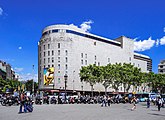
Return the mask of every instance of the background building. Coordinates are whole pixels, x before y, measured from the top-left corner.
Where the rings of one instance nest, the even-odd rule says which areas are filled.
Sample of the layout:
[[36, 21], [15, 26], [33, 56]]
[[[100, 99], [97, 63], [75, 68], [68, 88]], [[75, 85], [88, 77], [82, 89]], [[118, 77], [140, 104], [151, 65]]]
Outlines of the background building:
[[165, 60], [163, 60], [159, 63], [161, 64], [158, 64], [158, 73], [163, 74], [165, 74]]
[[[42, 36], [38, 44], [38, 81], [40, 90], [53, 89], [59, 90], [64, 89], [64, 74], [68, 74], [67, 89], [69, 91], [80, 91], [78, 92], [87, 91], [91, 90], [90, 84], [86, 83], [80, 81], [79, 72], [82, 66], [86, 66], [90, 64], [102, 65], [106, 65], [110, 63], [130, 63], [139, 68], [144, 72], [152, 71], [152, 60], [147, 56], [140, 54], [134, 52], [134, 43], [132, 39], [122, 36], [114, 40], [112, 40], [92, 34], [85, 32], [78, 28], [68, 25], [52, 25], [45, 28], [42, 33]], [[52, 82], [48, 85], [44, 85], [44, 80], [49, 80], [45, 79], [51, 67], [54, 68], [54, 78]], [[94, 87], [94, 91], [104, 91], [104, 87], [100, 84], [96, 84]], [[120, 91], [124, 90], [121, 85]], [[109, 88], [108, 91], [115, 91]]]
[[0, 77], [5, 80], [7, 79], [9, 80], [13, 79], [11, 80], [17, 80], [15, 73], [15, 72], [11, 67], [11, 65], [5, 62], [0, 60]]

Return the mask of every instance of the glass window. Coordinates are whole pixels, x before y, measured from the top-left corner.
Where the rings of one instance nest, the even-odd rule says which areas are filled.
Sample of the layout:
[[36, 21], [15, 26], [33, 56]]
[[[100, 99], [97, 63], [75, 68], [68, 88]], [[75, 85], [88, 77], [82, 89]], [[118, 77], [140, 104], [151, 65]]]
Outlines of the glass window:
[[54, 51], [52, 49], [52, 55], [54, 55]]
[[83, 65], [83, 60], [81, 60], [81, 64]]
[[58, 48], [60, 48], [60, 43], [58, 43]]
[[52, 64], [54, 61], [54, 57], [52, 57]]
[[110, 62], [110, 58], [108, 58], [108, 62]]
[[48, 68], [50, 68], [50, 65], [48, 65]]
[[44, 65], [45, 63], [45, 57], [44, 59]]
[[60, 83], [60, 78], [58, 78], [58, 83]]
[[66, 56], [65, 60], [66, 58], [66, 64], [68, 62], [68, 58]]
[[87, 65], [87, 60], [85, 60], [85, 65]]
[[58, 62], [60, 62], [60, 57], [58, 57]]
[[45, 44], [44, 46], [44, 51], [45, 49]]
[[45, 56], [45, 51], [44, 53], [44, 58]]
[[85, 54], [85, 58], [87, 58], [87, 54]]
[[81, 53], [81, 58], [83, 58], [83, 53]]
[[98, 62], [98, 66], [100, 66], [100, 62]]
[[67, 63], [65, 66], [66, 71], [68, 68]]
[[66, 57], [68, 55], [68, 51], [66, 49], [65, 51]]
[[50, 63], [50, 58], [48, 58], [48, 63]]
[[60, 55], [60, 50], [58, 50], [58, 55]]
[[48, 51], [48, 56], [50, 56], [50, 51]]
[[129, 61], [131, 61], [131, 57], [129, 57]]
[[53, 63], [52, 66], [53, 67], [54, 67]]
[[46, 68], [45, 64], [44, 67], [45, 68]]
[[95, 47], [96, 46], [96, 42], [94, 42]]
[[60, 71], [57, 72], [60, 73]]
[[95, 61], [96, 59], [96, 54], [95, 56]]
[[48, 44], [48, 49], [50, 49], [50, 44]]
[[58, 64], [58, 70], [60, 70], [60, 64]]

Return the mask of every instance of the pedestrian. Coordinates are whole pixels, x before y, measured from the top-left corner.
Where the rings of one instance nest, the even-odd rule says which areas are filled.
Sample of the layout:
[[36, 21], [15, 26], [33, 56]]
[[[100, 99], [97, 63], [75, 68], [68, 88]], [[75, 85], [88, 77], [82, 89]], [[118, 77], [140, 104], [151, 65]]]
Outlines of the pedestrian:
[[147, 108], [150, 108], [150, 99], [148, 97], [147, 102]]
[[158, 110], [159, 112], [162, 105], [162, 101], [160, 97], [158, 97], [157, 102]]
[[110, 106], [111, 101], [111, 97], [109, 95], [108, 97], [108, 106]]
[[26, 97], [24, 92], [23, 91], [20, 95], [20, 103], [19, 114], [22, 113], [23, 113], [22, 108], [23, 106], [25, 114], [27, 112], [26, 107]]
[[131, 109], [132, 111], [136, 109], [136, 103], [137, 101], [135, 95], [131, 101], [132, 104], [133, 102], [133, 107]]
[[102, 101], [101, 107], [105, 106], [106, 108], [107, 98], [104, 94]]

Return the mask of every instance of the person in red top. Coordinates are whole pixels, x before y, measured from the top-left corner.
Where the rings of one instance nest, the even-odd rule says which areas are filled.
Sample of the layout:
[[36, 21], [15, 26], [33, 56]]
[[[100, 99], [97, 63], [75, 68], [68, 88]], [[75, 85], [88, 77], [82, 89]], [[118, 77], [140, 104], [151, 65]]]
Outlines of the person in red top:
[[20, 106], [19, 113], [24, 113], [22, 111], [22, 107], [24, 107], [24, 112], [26, 113], [27, 112], [26, 107], [26, 96], [24, 92], [22, 92], [20, 96]]

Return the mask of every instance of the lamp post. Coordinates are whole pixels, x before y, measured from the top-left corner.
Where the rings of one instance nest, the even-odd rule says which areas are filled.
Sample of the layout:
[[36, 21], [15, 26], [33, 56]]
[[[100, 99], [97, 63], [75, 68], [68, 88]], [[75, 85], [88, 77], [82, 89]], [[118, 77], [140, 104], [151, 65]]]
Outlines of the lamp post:
[[34, 101], [34, 65], [32, 65], [33, 67], [33, 79], [32, 83], [33, 81], [32, 86], [32, 94], [33, 96], [32, 97]]
[[65, 88], [65, 104], [66, 102], [66, 87], [68, 76], [66, 73], [64, 76]]

